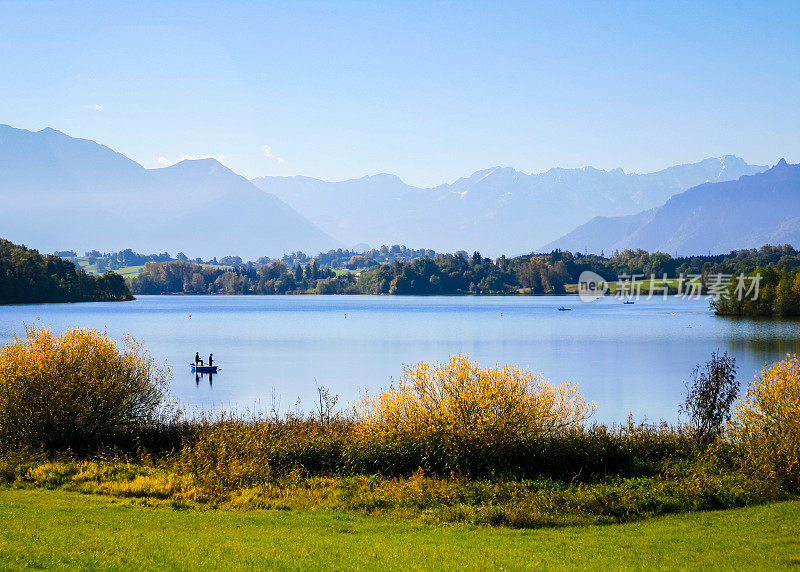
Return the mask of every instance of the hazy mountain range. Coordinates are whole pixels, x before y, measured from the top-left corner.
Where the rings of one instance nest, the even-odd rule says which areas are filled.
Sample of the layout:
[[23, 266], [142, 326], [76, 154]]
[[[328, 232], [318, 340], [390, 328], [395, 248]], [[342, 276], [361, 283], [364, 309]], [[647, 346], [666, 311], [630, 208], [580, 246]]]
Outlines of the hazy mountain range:
[[88, 140], [73, 138], [49, 128], [34, 133], [0, 124], [0, 236], [46, 252], [64, 249], [109, 251], [130, 248], [142, 252], [182, 251], [191, 256], [222, 256], [231, 253], [254, 259], [264, 255], [280, 256], [282, 252], [301, 249], [310, 253], [342, 245], [276, 197], [259, 189], [213, 159], [183, 161], [167, 168], [148, 169], [109, 148]]
[[365, 242], [374, 246], [394, 243], [428, 247], [439, 251], [478, 250], [487, 255], [517, 254], [533, 250], [598, 215], [611, 216], [632, 214], [663, 204], [670, 196], [707, 181], [726, 181], [762, 171], [767, 167], [750, 165], [736, 156], [723, 156], [647, 174], [626, 173], [620, 169], [606, 171], [592, 168], [568, 169], [555, 168], [540, 174], [526, 174], [510, 168], [496, 167], [480, 171], [452, 183], [425, 189], [409, 186], [394, 175], [383, 174], [339, 182], [328, 182], [306, 177], [263, 177], [252, 180], [256, 185], [286, 202], [326, 232], [349, 244]]
[[525, 174], [510, 168], [494, 167], [434, 188], [414, 188], [393, 175], [383, 174], [339, 182], [328, 182], [306, 177], [265, 177], [248, 181], [213, 159], [187, 160], [166, 168], [148, 169], [107, 147], [48, 128], [35, 132], [0, 125], [0, 236], [45, 252], [68, 249], [112, 251], [130, 247], [141, 252], [183, 252], [193, 258], [234, 254], [250, 259], [298, 250], [311, 253], [363, 243], [373, 246], [400, 244], [443, 251], [480, 250], [484, 255], [517, 254], [555, 247], [596, 252], [629, 246], [684, 252], [719, 251], [779, 242], [797, 243], [798, 205], [796, 167], [782, 163], [760, 176], [765, 169], [730, 155], [644, 174], [590, 168], [550, 170], [540, 174]]
[[791, 165], [782, 160], [776, 165], [763, 173], [742, 177], [736, 181], [702, 184], [672, 197], [662, 206], [629, 216], [617, 217], [597, 217], [559, 239], [544, 246], [541, 250], [562, 249], [610, 253], [617, 249], [634, 248], [678, 254], [726, 253], [734, 249], [757, 247], [766, 244], [785, 244], [800, 245], [800, 165]]

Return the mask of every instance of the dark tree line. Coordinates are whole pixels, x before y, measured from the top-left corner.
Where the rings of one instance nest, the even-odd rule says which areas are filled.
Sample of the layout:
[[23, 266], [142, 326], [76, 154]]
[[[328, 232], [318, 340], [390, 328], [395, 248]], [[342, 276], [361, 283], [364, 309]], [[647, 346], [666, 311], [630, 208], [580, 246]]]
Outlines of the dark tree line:
[[514, 273], [509, 271], [503, 258], [500, 262], [481, 257], [480, 253], [476, 252], [471, 256], [466, 258], [462, 253], [452, 254], [440, 254], [433, 258], [422, 258], [409, 262], [397, 261], [393, 264], [376, 266], [363, 271], [359, 277], [358, 284], [360, 292], [370, 294], [423, 295], [448, 294], [499, 294], [514, 293], [518, 289]]
[[[731, 276], [723, 293], [720, 298], [711, 303], [717, 315], [757, 317], [761, 316], [776, 316], [781, 317], [800, 316], [800, 268], [760, 267], [747, 275], [746, 280], [741, 280], [738, 275]], [[758, 288], [756, 296], [754, 285], [757, 276]]]
[[[491, 260], [476, 253], [435, 254], [430, 251], [413, 251], [397, 246], [395, 255], [412, 257], [424, 252], [434, 255], [404, 260], [397, 258], [389, 264], [370, 264], [358, 273], [337, 271], [330, 265], [331, 257], [308, 257], [300, 252], [287, 255], [286, 260], [299, 261], [290, 265], [284, 261], [261, 259], [257, 262], [243, 262], [237, 257], [222, 258], [231, 268], [208, 267], [186, 261], [148, 262], [143, 273], [130, 281], [132, 291], [143, 294], [177, 293], [260, 294], [386, 294], [411, 295], [510, 294], [549, 295], [565, 294], [567, 285], [577, 283], [583, 271], [593, 271], [610, 282], [623, 276], [656, 277], [698, 277], [705, 293], [716, 274], [738, 275], [764, 268], [767, 301], [780, 294], [781, 315], [789, 315], [792, 302], [786, 302], [789, 277], [781, 283], [776, 273], [789, 272], [800, 267], [800, 254], [791, 246], [767, 246], [757, 249], [735, 251], [725, 255], [682, 257], [674, 258], [664, 253], [649, 253], [643, 250], [624, 250], [607, 257], [560, 251]], [[357, 260], [357, 268], [364, 268], [363, 260]]]
[[55, 302], [116, 301], [133, 299], [131, 293], [123, 278], [119, 275], [111, 272], [98, 276], [92, 276], [77, 268], [73, 263], [53, 255], [43, 256], [37, 251], [0, 239], [0, 304]]
[[[575, 254], [556, 250], [548, 254], [536, 254], [518, 257], [511, 260], [512, 269], [519, 274], [523, 282], [535, 283], [536, 268], [545, 265], [553, 266], [550, 274], [564, 279], [571, 284], [577, 283], [581, 273], [586, 270], [593, 271], [607, 280], [612, 281], [623, 275], [637, 275], [648, 278], [652, 275], [659, 279], [665, 274], [670, 278], [694, 276], [699, 276], [704, 286], [708, 283], [710, 274], [747, 274], [763, 267], [792, 269], [800, 267], [800, 252], [788, 245], [780, 246], [765, 245], [759, 249], [747, 249], [735, 251], [728, 254], [684, 257], [673, 257], [668, 254], [660, 252], [649, 253], [642, 249], [618, 251], [608, 258], [602, 256]], [[535, 279], [529, 278], [532, 271]]]

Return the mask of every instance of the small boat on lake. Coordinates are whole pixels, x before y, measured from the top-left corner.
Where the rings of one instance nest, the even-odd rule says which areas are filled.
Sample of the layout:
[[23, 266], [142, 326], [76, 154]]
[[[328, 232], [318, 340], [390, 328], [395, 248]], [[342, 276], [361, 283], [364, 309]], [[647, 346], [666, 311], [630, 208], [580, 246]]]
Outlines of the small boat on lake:
[[198, 364], [190, 363], [191, 370], [197, 373], [217, 373], [219, 367], [215, 365], [202, 365]]
[[563, 306], [556, 309], [559, 311], [571, 311], [571, 308], [568, 308]]
[[630, 301], [624, 301], [623, 304], [633, 304], [636, 302], [628, 300]]

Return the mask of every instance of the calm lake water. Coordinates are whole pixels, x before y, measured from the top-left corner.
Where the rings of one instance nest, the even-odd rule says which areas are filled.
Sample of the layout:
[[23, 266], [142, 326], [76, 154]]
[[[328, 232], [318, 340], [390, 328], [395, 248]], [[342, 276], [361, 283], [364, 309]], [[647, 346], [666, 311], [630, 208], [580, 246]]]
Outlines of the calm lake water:
[[[514, 363], [542, 372], [553, 382], [575, 381], [598, 407], [595, 419], [602, 422], [624, 422], [629, 412], [639, 419], [675, 421], [685, 382], [695, 364], [706, 361], [713, 350], [727, 351], [735, 355], [743, 386], [764, 363], [800, 350], [800, 322], [732, 320], [713, 316], [706, 300], [642, 300], [627, 306], [610, 297], [588, 305], [573, 297], [415, 297], [361, 296], [142, 296], [134, 302], [0, 306], [0, 344], [24, 332], [24, 324], [46, 324], [60, 332], [70, 326], [90, 326], [108, 331], [116, 339], [128, 332], [144, 344], [154, 357], [171, 366], [173, 396], [188, 409], [201, 409], [209, 412], [271, 410], [273, 393], [279, 397], [281, 409], [312, 409], [317, 383], [329, 387], [344, 405], [357, 397], [361, 388], [376, 390], [402, 375], [403, 364], [444, 359], [457, 352], [466, 352], [484, 365]], [[205, 360], [211, 351], [221, 370], [211, 379], [206, 375], [197, 379], [187, 366], [198, 350]], [[573, 308], [568, 312], [555, 311], [561, 305]]]

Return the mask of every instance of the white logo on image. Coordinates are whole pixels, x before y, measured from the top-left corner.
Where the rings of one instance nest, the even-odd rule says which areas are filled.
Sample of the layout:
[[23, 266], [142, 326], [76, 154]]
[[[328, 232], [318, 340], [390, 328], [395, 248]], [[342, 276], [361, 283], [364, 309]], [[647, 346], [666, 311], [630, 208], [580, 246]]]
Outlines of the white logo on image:
[[578, 286], [578, 290], [579, 296], [582, 302], [593, 302], [605, 295], [608, 290], [608, 285], [603, 277], [591, 271], [582, 271], [579, 277]]

